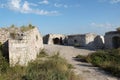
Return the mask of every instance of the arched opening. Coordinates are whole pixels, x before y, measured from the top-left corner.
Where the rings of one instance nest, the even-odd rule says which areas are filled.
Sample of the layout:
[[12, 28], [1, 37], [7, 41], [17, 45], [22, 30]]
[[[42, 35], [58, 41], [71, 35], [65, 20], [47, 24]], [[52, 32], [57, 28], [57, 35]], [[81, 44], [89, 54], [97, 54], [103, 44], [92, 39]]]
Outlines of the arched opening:
[[114, 48], [119, 48], [120, 46], [120, 37], [117, 36], [112, 38], [112, 43]]
[[58, 38], [54, 38], [53, 41], [54, 44], [60, 44], [60, 39]]

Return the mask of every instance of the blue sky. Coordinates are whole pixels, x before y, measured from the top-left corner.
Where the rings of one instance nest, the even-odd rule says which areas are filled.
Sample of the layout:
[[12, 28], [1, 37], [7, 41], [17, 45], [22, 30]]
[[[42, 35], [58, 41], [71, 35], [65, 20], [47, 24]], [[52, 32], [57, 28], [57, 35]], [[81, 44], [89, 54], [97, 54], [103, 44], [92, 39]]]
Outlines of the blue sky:
[[49, 33], [66, 34], [73, 34], [90, 33], [95, 33], [99, 34], [104, 35], [105, 32], [113, 30], [120, 26], [120, 0], [0, 0], [0, 27], [7, 27], [13, 24], [17, 25], [15, 26], [20, 26], [30, 24], [32, 24], [38, 27], [39, 27], [40, 32], [44, 35]]

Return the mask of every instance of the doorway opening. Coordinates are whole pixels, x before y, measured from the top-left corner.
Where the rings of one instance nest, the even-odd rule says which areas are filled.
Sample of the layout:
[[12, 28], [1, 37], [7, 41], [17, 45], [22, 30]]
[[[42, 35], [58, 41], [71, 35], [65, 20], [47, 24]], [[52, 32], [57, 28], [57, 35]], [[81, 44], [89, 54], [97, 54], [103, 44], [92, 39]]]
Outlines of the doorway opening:
[[53, 41], [54, 44], [60, 44], [60, 39], [58, 38], [54, 38]]
[[61, 36], [59, 40], [59, 38], [54, 38], [53, 40], [53, 44], [58, 44], [62, 45], [63, 43]]
[[114, 48], [119, 48], [120, 46], [120, 37], [117, 36], [112, 38], [112, 43]]

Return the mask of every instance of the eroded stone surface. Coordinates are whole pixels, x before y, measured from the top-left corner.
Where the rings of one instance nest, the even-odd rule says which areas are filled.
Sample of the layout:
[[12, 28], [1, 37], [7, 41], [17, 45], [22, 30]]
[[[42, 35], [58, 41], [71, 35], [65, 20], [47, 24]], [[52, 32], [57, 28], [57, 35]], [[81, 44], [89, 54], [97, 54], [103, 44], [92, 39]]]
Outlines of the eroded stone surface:
[[59, 39], [57, 40], [58, 44], [61, 44], [61, 40], [62, 41], [62, 45], [67, 45], [79, 47], [85, 47], [89, 49], [103, 49], [104, 47], [104, 37], [102, 36], [91, 33], [86, 33], [88, 34], [80, 34], [68, 35], [54, 34], [49, 34], [44, 36], [43, 39], [43, 40], [45, 44], [49, 44], [50, 46], [50, 44], [54, 45], [55, 43], [54, 44], [54, 39]]
[[107, 32], [105, 35], [105, 48], [110, 49], [115, 48], [119, 48], [120, 46], [120, 32], [118, 31], [110, 31], [112, 32]]
[[43, 42], [42, 37], [37, 28], [35, 28], [37, 27], [33, 28], [29, 30], [24, 32], [20, 31], [20, 29], [19, 28], [15, 29], [17, 28], [4, 29], [0, 29], [0, 42], [5, 46], [4, 49], [6, 55], [9, 60], [10, 65], [13, 66], [16, 64], [18, 64], [23, 65], [21, 66], [27, 65], [28, 62], [32, 60], [35, 60], [37, 55], [40, 51], [42, 48], [43, 50]]

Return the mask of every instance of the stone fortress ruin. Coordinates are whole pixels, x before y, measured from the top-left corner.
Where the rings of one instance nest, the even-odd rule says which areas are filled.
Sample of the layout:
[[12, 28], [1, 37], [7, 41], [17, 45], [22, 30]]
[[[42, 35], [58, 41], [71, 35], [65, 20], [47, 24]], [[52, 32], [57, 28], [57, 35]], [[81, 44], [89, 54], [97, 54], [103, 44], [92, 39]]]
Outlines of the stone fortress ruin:
[[97, 34], [88, 33], [86, 34], [81, 34], [71, 35], [67, 35], [53, 34], [48, 34], [43, 37], [43, 40], [44, 44], [55, 45], [53, 44], [58, 44], [65, 45], [74, 46], [83, 47], [91, 49], [103, 49], [104, 47], [104, 40], [103, 36], [95, 35]]
[[105, 48], [110, 49], [115, 48], [119, 48], [120, 46], [120, 32], [118, 31], [109, 31], [111, 32], [107, 32], [105, 35]]
[[98, 35], [91, 33], [86, 33], [88, 34], [84, 34], [72, 35], [68, 35], [68, 45], [70, 45], [75, 46], [73, 45], [83, 47], [90, 49], [103, 49], [104, 45], [104, 40], [103, 36]]
[[104, 35], [106, 36], [102, 36], [95, 34], [91, 33], [83, 34], [65, 35], [59, 34], [48, 34], [43, 37], [41, 35], [38, 29], [35, 27], [31, 25], [30, 25], [26, 27], [21, 27], [17, 28], [15, 27], [5, 28], [1, 28], [0, 31], [0, 41], [3, 48], [3, 52], [4, 52], [3, 56], [7, 58], [10, 64], [10, 66], [14, 66], [16, 64], [23, 65], [21, 66], [28, 65], [26, 64], [32, 60], [35, 60], [40, 51], [44, 48], [43, 43], [45, 44], [52, 45], [56, 44], [61, 45], [72, 46], [85, 48], [90, 49], [95, 49], [93, 50], [100, 49], [106, 49], [119, 48], [120, 46], [120, 31], [114, 31], [108, 32]]
[[52, 44], [64, 44], [65, 42], [64, 41], [66, 37], [65, 35], [59, 34], [48, 34], [44, 36], [43, 39], [43, 43], [51, 45], [50, 44], [54, 45]]
[[72, 46], [83, 47], [89, 49], [106, 49], [119, 48], [120, 46], [120, 30], [116, 30], [118, 31], [113, 31], [107, 32], [106, 31], [105, 36], [103, 36], [91, 33], [83, 34], [66, 35], [56, 34], [48, 34], [43, 37], [44, 44], [55, 45], [53, 44], [67, 45]]
[[27, 65], [28, 62], [32, 60], [35, 60], [41, 49], [43, 49], [43, 42], [42, 37], [37, 28], [32, 26], [27, 26], [29, 27], [17, 28], [13, 27], [9, 28], [1, 28], [0, 31], [0, 39], [1, 45], [2, 43], [4, 47], [3, 49], [5, 50], [3, 50], [5, 54], [4, 55], [8, 60], [11, 66], [14, 66], [16, 64], [23, 65], [21, 66]]

